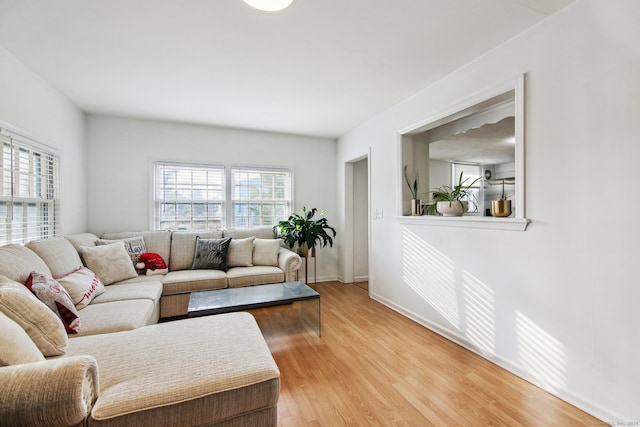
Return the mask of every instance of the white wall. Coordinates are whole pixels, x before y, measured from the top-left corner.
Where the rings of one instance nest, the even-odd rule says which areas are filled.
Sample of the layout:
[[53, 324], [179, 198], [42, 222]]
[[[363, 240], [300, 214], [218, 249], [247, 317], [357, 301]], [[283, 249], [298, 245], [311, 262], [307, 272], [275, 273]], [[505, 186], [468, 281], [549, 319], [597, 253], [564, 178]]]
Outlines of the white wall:
[[[640, 43], [640, 3], [636, 0], [579, 0], [571, 6], [347, 134], [338, 141], [338, 166], [371, 148], [372, 209], [383, 209], [385, 213], [397, 212], [401, 179], [398, 132], [472, 96], [526, 72], [526, 216], [533, 221], [525, 232], [486, 230], [400, 224], [391, 214], [372, 221], [370, 294], [375, 298], [476, 351], [604, 420], [625, 422], [640, 421], [640, 337], [637, 318], [640, 283], [635, 267], [640, 254], [636, 221], [640, 201], [628, 184], [637, 180], [636, 167], [640, 154]], [[607, 201], [622, 201], [624, 209], [607, 209]], [[340, 174], [337, 188], [344, 189], [344, 176]]]
[[0, 46], [0, 121], [9, 125], [15, 130], [20, 130], [28, 136], [56, 149], [61, 157], [61, 230], [58, 230], [60, 235], [85, 231], [86, 227], [85, 142], [84, 114], [51, 86], [17, 60], [12, 54]]
[[[294, 175], [294, 211], [301, 213], [302, 207], [324, 209], [330, 225], [337, 226], [336, 185], [336, 140], [194, 125], [90, 115], [87, 120], [88, 146], [89, 230], [97, 234], [114, 231], [137, 231], [150, 229], [151, 187], [152, 166], [154, 161], [202, 162], [229, 166], [236, 165], [279, 166], [292, 167]], [[337, 247], [318, 250], [317, 270], [318, 280], [335, 280], [337, 276]]]

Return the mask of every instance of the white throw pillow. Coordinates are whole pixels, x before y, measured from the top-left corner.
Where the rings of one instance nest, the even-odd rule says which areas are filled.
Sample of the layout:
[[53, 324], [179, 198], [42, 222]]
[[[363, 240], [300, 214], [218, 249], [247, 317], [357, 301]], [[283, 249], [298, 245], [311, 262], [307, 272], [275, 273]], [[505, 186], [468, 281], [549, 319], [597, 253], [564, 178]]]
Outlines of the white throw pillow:
[[100, 239], [96, 240], [96, 245], [106, 245], [120, 241], [124, 242], [126, 251], [129, 255], [134, 266], [139, 262], [139, 258], [143, 253], [147, 252], [146, 247], [143, 236], [134, 237], [123, 239], [112, 240]]
[[61, 284], [64, 289], [68, 292], [77, 309], [79, 310], [85, 307], [97, 296], [101, 294], [105, 291], [104, 285], [94, 272], [85, 267], [82, 267], [56, 280]]
[[256, 237], [250, 237], [243, 239], [238, 239], [232, 238], [228, 251], [227, 258], [227, 267], [247, 267], [253, 265], [253, 243]]
[[0, 311], [0, 366], [9, 366], [26, 363], [36, 362], [45, 360], [41, 352], [21, 326]]
[[278, 253], [281, 246], [281, 239], [263, 239], [255, 238], [254, 243], [253, 258], [252, 263], [256, 266], [278, 266]]
[[45, 357], [57, 356], [65, 354], [68, 338], [63, 324], [59, 317], [41, 301], [24, 285], [3, 278], [0, 282], [0, 311], [19, 325], [28, 335]]
[[123, 241], [119, 241], [114, 243], [92, 247], [82, 247], [81, 250], [86, 266], [98, 276], [104, 285], [108, 285], [126, 279], [137, 277], [137, 273], [127, 252]]

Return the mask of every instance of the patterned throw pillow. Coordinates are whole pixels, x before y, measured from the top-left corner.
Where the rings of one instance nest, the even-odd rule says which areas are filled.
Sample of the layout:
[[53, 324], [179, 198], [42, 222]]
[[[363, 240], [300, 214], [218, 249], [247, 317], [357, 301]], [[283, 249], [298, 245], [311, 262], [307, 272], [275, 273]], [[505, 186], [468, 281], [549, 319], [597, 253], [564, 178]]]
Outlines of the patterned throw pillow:
[[80, 310], [87, 306], [95, 297], [101, 294], [105, 291], [104, 285], [100, 280], [97, 275], [87, 268], [82, 267], [56, 280], [66, 289], [75, 305], [76, 309]]
[[26, 282], [26, 287], [40, 300], [58, 315], [62, 321], [68, 333], [77, 333], [80, 326], [80, 321], [78, 313], [73, 301], [65, 289], [56, 280], [35, 272], [32, 272]]
[[203, 239], [198, 236], [196, 239], [196, 246], [192, 269], [214, 269], [224, 271], [228, 271], [227, 262], [227, 256], [231, 238], [217, 239]]

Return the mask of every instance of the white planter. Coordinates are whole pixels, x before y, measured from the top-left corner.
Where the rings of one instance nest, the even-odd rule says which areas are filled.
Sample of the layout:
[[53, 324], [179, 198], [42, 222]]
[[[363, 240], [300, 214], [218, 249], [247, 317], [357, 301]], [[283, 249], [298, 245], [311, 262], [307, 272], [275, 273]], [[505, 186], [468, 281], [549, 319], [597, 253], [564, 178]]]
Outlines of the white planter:
[[455, 216], [462, 216], [464, 212], [466, 212], [468, 208], [468, 201], [451, 201], [453, 202], [444, 201], [442, 202], [438, 202], [436, 206], [437, 211], [446, 217]]

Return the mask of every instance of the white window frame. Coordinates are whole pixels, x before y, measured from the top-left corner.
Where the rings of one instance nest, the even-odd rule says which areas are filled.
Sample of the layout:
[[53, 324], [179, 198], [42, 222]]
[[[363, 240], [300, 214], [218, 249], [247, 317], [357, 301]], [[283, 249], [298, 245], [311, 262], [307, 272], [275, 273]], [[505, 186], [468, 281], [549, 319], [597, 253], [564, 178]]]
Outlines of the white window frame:
[[59, 198], [60, 156], [55, 149], [27, 136], [22, 132], [0, 123], [0, 144], [2, 148], [0, 152], [0, 244], [15, 243], [23, 244], [33, 240], [58, 237], [60, 228], [60, 202]]
[[[226, 187], [226, 168], [221, 165], [156, 161], [153, 166], [153, 208], [152, 229], [157, 230], [198, 231], [224, 228], [225, 224], [227, 192]], [[176, 180], [173, 184], [174, 195], [171, 185], [162, 185], [161, 175], [171, 170], [175, 172], [181, 171], [185, 174], [192, 174], [190, 182], [185, 181], [181, 184]], [[166, 227], [163, 223], [168, 223], [172, 204], [174, 224]], [[193, 198], [193, 192], [205, 192], [204, 197]], [[217, 183], [215, 179], [216, 174], [220, 174], [221, 182]], [[199, 179], [194, 181], [194, 172], [200, 173]], [[203, 215], [193, 215], [199, 209]], [[180, 186], [184, 194], [179, 198]], [[164, 217], [160, 213], [166, 209], [167, 212]], [[191, 197], [184, 196], [191, 191]], [[180, 207], [184, 212], [179, 214]], [[204, 182], [202, 174], [206, 175]], [[209, 178], [214, 178], [211, 182]], [[215, 193], [219, 193], [218, 198]]]
[[[241, 166], [235, 165], [230, 168], [229, 179], [230, 185], [229, 192], [230, 198], [229, 209], [230, 227], [235, 229], [240, 228], [250, 228], [276, 225], [279, 221], [288, 218], [292, 211], [293, 201], [293, 183], [294, 181], [292, 169], [287, 168], [252, 166]], [[251, 196], [241, 193], [238, 185], [237, 174], [243, 174], [243, 173], [284, 175], [288, 181], [283, 188], [284, 192], [284, 198]], [[246, 207], [246, 215], [241, 216], [247, 220], [243, 224], [237, 213], [237, 209], [238, 205], [252, 205]], [[268, 183], [260, 182], [266, 186], [262, 189], [268, 191]], [[264, 213], [271, 211], [273, 214]], [[259, 211], [258, 215], [254, 214]], [[264, 190], [260, 193], [264, 194]]]
[[[222, 171], [223, 189], [222, 198], [208, 201], [221, 205], [221, 216], [206, 220], [212, 222], [218, 221], [216, 227], [207, 227], [206, 230], [234, 228], [244, 228], [236, 216], [236, 206], [240, 203], [247, 203], [260, 206], [260, 213], [264, 212], [265, 206], [272, 207], [280, 205], [280, 215], [273, 216], [271, 221], [257, 220], [251, 215], [247, 215], [246, 228], [275, 225], [278, 221], [286, 219], [292, 213], [294, 186], [294, 178], [293, 169], [286, 167], [271, 167], [248, 165], [235, 165], [229, 166], [218, 164], [208, 164], [184, 162], [175, 162], [156, 160], [151, 165], [151, 174], [152, 178], [151, 187], [150, 229], [157, 230], [201, 231], [206, 228], [182, 227], [161, 227], [160, 206], [173, 203], [194, 204], [191, 199], [169, 199], [166, 194], [162, 194], [160, 183], [160, 168], [208, 169]], [[288, 188], [285, 188], [285, 199], [236, 197], [236, 186], [233, 181], [234, 174], [239, 171], [245, 172], [249, 171], [259, 173], [263, 172], [280, 174], [285, 173], [288, 177]]]

